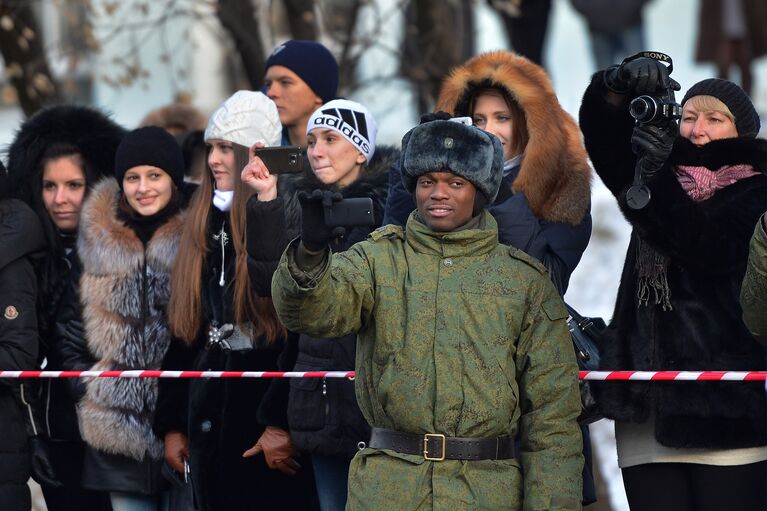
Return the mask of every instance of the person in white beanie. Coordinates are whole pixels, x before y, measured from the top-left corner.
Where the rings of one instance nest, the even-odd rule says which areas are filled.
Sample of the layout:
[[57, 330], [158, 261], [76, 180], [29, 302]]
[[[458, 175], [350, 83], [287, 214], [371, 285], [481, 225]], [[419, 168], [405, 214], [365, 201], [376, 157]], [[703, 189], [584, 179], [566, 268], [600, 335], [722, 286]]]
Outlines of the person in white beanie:
[[[374, 225], [347, 228], [332, 243], [332, 252], [340, 252], [365, 239], [381, 222], [388, 189], [388, 170], [399, 158], [399, 149], [376, 146], [377, 123], [365, 105], [349, 100], [333, 100], [323, 105], [312, 114], [307, 124], [307, 155], [311, 168], [297, 179], [280, 181], [279, 194], [273, 188], [268, 171], [259, 160], [253, 159], [243, 171], [243, 179], [261, 188], [259, 196], [277, 194], [271, 217], [262, 216], [257, 223], [261, 230], [260, 239], [270, 240], [275, 250], [282, 251], [300, 228], [301, 214], [298, 195], [322, 191], [338, 192], [343, 198], [371, 198], [373, 203]], [[349, 465], [360, 443], [368, 440], [371, 431], [357, 405], [353, 383], [346, 381], [297, 381], [291, 383], [275, 381], [272, 386], [286, 389], [283, 393], [274, 392], [267, 397], [266, 402], [284, 400], [283, 394], [289, 394], [287, 415], [292, 441], [298, 451], [311, 456], [320, 504], [322, 511], [344, 510], [346, 503]], [[291, 369], [298, 371], [344, 370], [354, 368], [356, 334], [326, 340], [300, 334], [297, 346], [286, 344], [284, 360], [292, 362]]]
[[[278, 361], [287, 333], [277, 318], [267, 289], [281, 252], [259, 239], [258, 218], [275, 203], [240, 178], [240, 171], [247, 163], [250, 146], [278, 146], [282, 129], [275, 104], [261, 92], [239, 91], [224, 102], [212, 115], [205, 133], [208, 170], [191, 201], [172, 278], [168, 320], [174, 338], [162, 366], [167, 369], [228, 370], [254, 370], [273, 371], [282, 369]], [[155, 431], [164, 438], [166, 463], [182, 475], [188, 465], [196, 502], [200, 510], [301, 509], [317, 508], [311, 466], [301, 467], [292, 447], [285, 419], [268, 417], [259, 411], [262, 399], [269, 388], [270, 380], [195, 380], [161, 380]]]

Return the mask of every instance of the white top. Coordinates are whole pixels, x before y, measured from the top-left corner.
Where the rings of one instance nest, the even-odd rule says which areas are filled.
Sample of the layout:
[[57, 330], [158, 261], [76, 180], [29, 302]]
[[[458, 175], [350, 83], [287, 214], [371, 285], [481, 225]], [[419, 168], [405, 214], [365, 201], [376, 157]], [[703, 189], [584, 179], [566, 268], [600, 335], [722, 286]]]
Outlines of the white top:
[[654, 420], [652, 419], [645, 423], [639, 424], [628, 422], [615, 422], [615, 430], [619, 468], [626, 468], [638, 465], [652, 463], [691, 463], [708, 465], [727, 466], [750, 464], [767, 460], [767, 446], [759, 447], [721, 450], [716, 450], [697, 448], [669, 448], [658, 443], [654, 436]]

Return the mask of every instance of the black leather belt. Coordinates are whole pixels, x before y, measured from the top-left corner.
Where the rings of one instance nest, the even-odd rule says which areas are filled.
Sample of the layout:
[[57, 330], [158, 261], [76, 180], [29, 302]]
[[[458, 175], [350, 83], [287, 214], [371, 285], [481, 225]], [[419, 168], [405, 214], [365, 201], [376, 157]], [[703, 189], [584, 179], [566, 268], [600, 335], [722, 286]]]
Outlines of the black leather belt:
[[459, 460], [510, 459], [516, 457], [514, 439], [510, 437], [484, 438], [467, 438], [447, 437], [442, 434], [414, 434], [373, 427], [368, 447], [380, 449], [390, 449], [404, 454], [421, 455], [428, 461], [441, 461], [446, 459]]

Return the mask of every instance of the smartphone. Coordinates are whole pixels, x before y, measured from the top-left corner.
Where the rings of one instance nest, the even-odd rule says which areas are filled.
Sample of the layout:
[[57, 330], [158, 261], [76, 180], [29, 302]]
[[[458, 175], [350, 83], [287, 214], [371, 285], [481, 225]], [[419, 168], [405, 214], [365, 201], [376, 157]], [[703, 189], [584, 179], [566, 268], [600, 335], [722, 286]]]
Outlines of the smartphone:
[[373, 203], [371, 198], [351, 198], [335, 202], [331, 208], [325, 210], [324, 215], [325, 224], [329, 227], [346, 227], [374, 225], [373, 208]]
[[283, 147], [267, 147], [254, 149], [255, 155], [259, 157], [264, 163], [271, 174], [299, 173], [303, 171], [303, 159], [302, 148], [298, 146], [287, 146]]

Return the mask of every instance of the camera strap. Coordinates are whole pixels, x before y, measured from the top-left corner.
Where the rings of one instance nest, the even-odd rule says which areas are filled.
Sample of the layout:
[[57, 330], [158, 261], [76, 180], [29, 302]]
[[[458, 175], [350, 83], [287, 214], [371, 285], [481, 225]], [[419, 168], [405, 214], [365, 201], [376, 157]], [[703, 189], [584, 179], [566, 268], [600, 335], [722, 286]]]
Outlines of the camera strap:
[[668, 74], [670, 75], [673, 70], [673, 62], [672, 58], [668, 55], [664, 53], [656, 51], [642, 51], [634, 55], [627, 57], [621, 62], [620, 66], [622, 66], [629, 62], [630, 62], [639, 58], [650, 58], [666, 64], [668, 64]]

